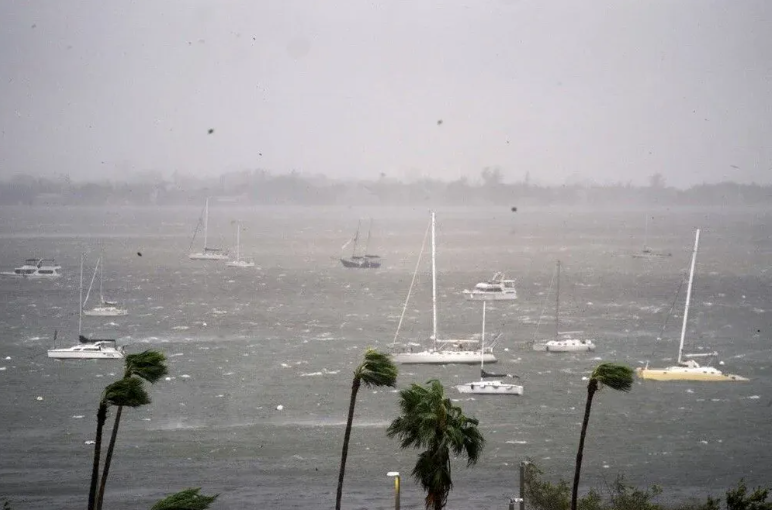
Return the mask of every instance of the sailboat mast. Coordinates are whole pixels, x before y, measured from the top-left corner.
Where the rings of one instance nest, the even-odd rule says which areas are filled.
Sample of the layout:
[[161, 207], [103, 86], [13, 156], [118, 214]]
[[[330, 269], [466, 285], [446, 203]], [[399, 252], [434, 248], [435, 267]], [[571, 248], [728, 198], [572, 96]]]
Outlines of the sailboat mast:
[[361, 224], [361, 220], [362, 219], [358, 220], [358, 224], [354, 239], [354, 241], [352, 251], [352, 259], [356, 256], [356, 252], [358, 241]]
[[436, 347], [437, 337], [437, 303], [436, 280], [436, 252], [435, 229], [435, 212], [432, 210], [431, 217], [431, 231], [432, 253], [432, 290], [433, 312], [433, 339]]
[[486, 311], [486, 301], [483, 299], [482, 323], [481, 342], [481, 380], [483, 380], [484, 358], [484, 345], [485, 333]]
[[558, 339], [559, 337], [559, 306], [560, 284], [560, 262], [558, 259], [557, 263], [556, 288], [556, 311], [555, 318], [556, 316], [555, 323], [555, 338]]
[[240, 223], [236, 222], [237, 232], [237, 237], [236, 256], [236, 261], [240, 261]]
[[79, 340], [82, 333], [82, 322], [83, 300], [83, 255], [81, 255], [80, 270], [79, 300], [79, 325], [78, 330]]
[[204, 251], [206, 251], [207, 244], [208, 226], [208, 215], [209, 199], [207, 196], [205, 204], [204, 219]]
[[686, 300], [681, 333], [679, 346], [678, 359], [678, 364], [682, 364], [682, 354], [686, 331], [688, 314], [691, 296], [693, 280], [700, 233], [700, 229], [696, 230], [694, 249], [691, 262], [690, 272], [687, 290]]
[[644, 236], [643, 251], [645, 252], [647, 251], [648, 233], [648, 227], [649, 217], [647, 213], [645, 216], [645, 231]]

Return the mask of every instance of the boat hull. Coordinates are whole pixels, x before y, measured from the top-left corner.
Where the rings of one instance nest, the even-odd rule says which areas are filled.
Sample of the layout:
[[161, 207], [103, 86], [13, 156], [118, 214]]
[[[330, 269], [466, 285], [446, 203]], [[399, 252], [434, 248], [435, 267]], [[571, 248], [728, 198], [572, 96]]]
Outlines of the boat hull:
[[89, 310], [84, 310], [83, 314], [87, 316], [106, 317], [111, 317], [124, 316], [128, 315], [128, 310], [114, 307], [99, 307]]
[[486, 292], [464, 291], [464, 295], [467, 300], [474, 301], [502, 301], [517, 300], [517, 292], [508, 292], [504, 293], [500, 292]]
[[246, 268], [250, 268], [255, 266], [254, 262], [242, 261], [231, 261], [227, 263], [228, 268], [229, 267]]
[[189, 255], [189, 259], [194, 260], [200, 260], [215, 261], [228, 260], [229, 256], [224, 254], [218, 253], [192, 253]]
[[742, 376], [731, 374], [725, 374], [712, 367], [683, 367], [677, 366], [660, 369], [642, 368], [636, 369], [636, 373], [639, 378], [644, 380], [667, 381], [693, 381], [716, 382], [744, 382], [750, 380]]
[[126, 356], [122, 349], [108, 348], [102, 348], [90, 346], [83, 348], [83, 346], [77, 346], [73, 348], [50, 349], [47, 354], [49, 358], [58, 359], [122, 359]]
[[347, 268], [369, 269], [373, 269], [380, 268], [381, 264], [381, 260], [364, 258], [360, 259], [347, 259], [341, 258], [340, 261], [343, 266]]
[[[403, 364], [479, 364], [481, 361], [480, 351], [423, 351], [419, 352], [397, 353], [392, 355], [393, 362]], [[496, 363], [498, 359], [491, 353], [487, 353], [483, 355], [483, 361], [485, 364]]]
[[564, 352], [591, 352], [595, 350], [595, 344], [591, 341], [582, 341], [577, 340], [573, 341], [549, 341], [541, 345], [538, 349], [534, 347], [535, 350], [543, 350], [547, 352], [553, 352], [557, 353]]
[[59, 273], [45, 274], [20, 274], [13, 272], [0, 272], [0, 276], [7, 277], [22, 279], [57, 279], [63, 276]]
[[511, 395], [516, 396], [523, 395], [523, 386], [500, 382], [502, 381], [479, 381], [476, 382], [457, 385], [456, 388], [461, 394], [495, 395]]

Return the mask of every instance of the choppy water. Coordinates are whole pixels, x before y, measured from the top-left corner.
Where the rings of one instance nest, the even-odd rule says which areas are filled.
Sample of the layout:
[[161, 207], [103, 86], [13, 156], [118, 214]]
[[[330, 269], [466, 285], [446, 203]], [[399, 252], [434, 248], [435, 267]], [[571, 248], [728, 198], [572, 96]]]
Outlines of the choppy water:
[[[147, 508], [162, 496], [192, 485], [220, 495], [216, 508], [332, 508], [352, 370], [367, 346], [385, 348], [392, 341], [428, 220], [428, 212], [417, 209], [212, 208], [210, 213], [210, 237], [223, 247], [234, 243], [233, 219], [243, 221], [242, 251], [255, 257], [258, 268], [242, 271], [213, 262], [189, 261], [186, 256], [199, 209], [3, 209], [0, 215], [0, 262], [4, 271], [33, 256], [56, 257], [66, 276], [56, 282], [0, 280], [0, 497], [10, 498], [15, 509], [84, 508], [89, 480], [96, 405], [101, 390], [121, 373], [120, 361], [57, 362], [44, 357], [55, 328], [61, 338], [73, 338], [77, 331], [78, 262], [83, 252], [92, 268], [104, 244], [106, 294], [130, 308], [129, 317], [84, 318], [85, 334], [113, 334], [132, 352], [155, 347], [169, 356], [170, 378], [151, 387], [152, 405], [125, 412], [105, 503], [111, 509]], [[437, 376], [467, 413], [478, 417], [488, 444], [478, 467], [456, 466], [449, 508], [502, 509], [517, 488], [517, 464], [529, 456], [552, 477], [571, 477], [585, 395], [583, 377], [600, 361], [665, 363], [676, 355], [680, 316], [670, 319], [662, 341], [655, 341], [689, 261], [695, 226], [703, 229], [689, 330], [692, 348], [718, 349], [727, 371], [751, 377], [749, 384], [637, 383], [629, 395], [603, 391], [595, 401], [582, 478], [586, 486], [602, 484], [622, 472], [635, 484], [661, 484], [665, 500], [710, 493], [718, 496], [744, 476], [750, 485], [772, 482], [772, 393], [770, 335], [772, 328], [772, 215], [766, 211], [652, 210], [649, 244], [674, 256], [650, 261], [630, 257], [643, 244], [644, 211], [626, 212], [467, 210], [438, 210], [439, 330], [455, 336], [479, 332], [481, 304], [464, 302], [460, 291], [502, 269], [518, 279], [519, 301], [488, 306], [488, 331], [502, 332], [496, 369], [519, 374], [526, 390], [523, 398], [463, 398], [449, 386], [478, 377], [477, 367], [402, 366], [399, 388]], [[345, 508], [391, 508], [392, 496], [387, 471], [411, 472], [416, 452], [402, 452], [383, 432], [398, 410], [395, 390], [361, 390], [344, 491]], [[550, 355], [529, 350], [557, 258], [563, 263], [562, 321], [566, 329], [583, 329], [599, 346], [594, 354]], [[372, 250], [386, 258], [378, 271], [344, 270], [335, 259], [359, 218], [376, 218]], [[426, 262], [403, 326], [402, 338], [426, 337], [431, 329], [430, 279]], [[423, 508], [421, 491], [407, 478], [403, 486], [403, 508]], [[549, 316], [539, 330], [549, 335]]]

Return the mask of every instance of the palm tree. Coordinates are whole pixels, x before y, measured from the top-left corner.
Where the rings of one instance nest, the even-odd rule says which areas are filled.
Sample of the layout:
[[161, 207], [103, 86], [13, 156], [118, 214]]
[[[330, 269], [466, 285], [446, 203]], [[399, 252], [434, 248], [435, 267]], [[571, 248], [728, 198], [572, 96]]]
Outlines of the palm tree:
[[587, 398], [584, 417], [581, 430], [580, 439], [576, 460], [575, 472], [572, 491], [571, 510], [577, 510], [577, 499], [584, 445], [591, 410], [592, 402], [595, 393], [605, 386], [618, 391], [627, 392], [631, 390], [633, 382], [633, 371], [629, 366], [613, 363], [602, 363], [595, 368], [590, 377], [587, 389]]
[[107, 386], [104, 391], [100, 400], [97, 416], [97, 426], [91, 482], [88, 504], [88, 510], [94, 510], [96, 499], [96, 491], [100, 460], [102, 432], [107, 415], [108, 406], [121, 406], [138, 407], [150, 403], [150, 399], [142, 384], [141, 380], [133, 378], [119, 380]]
[[[168, 373], [165, 354], [151, 349], [140, 353], [127, 355], [125, 361], [124, 379], [137, 378], [144, 380], [152, 384], [159, 380]], [[116, 411], [115, 418], [110, 440], [106, 454], [105, 462], [100, 482], [96, 503], [96, 510], [101, 510], [102, 506], [106, 483], [117, 437], [123, 406], [119, 405]]]
[[425, 505], [426, 509], [440, 510], [444, 508], [449, 493], [452, 488], [451, 469], [451, 451], [455, 457], [466, 453], [468, 467], [476, 464], [481, 454], [485, 441], [478, 428], [479, 420], [464, 416], [461, 408], [453, 405], [450, 399], [445, 396], [442, 384], [437, 380], [429, 380], [426, 387], [416, 384], [400, 392], [400, 406], [402, 414], [391, 423], [387, 430], [387, 436], [392, 437], [397, 436], [401, 442], [401, 448], [426, 448], [420, 455], [411, 474], [426, 492]]
[[362, 383], [367, 387], [395, 387], [398, 370], [392, 361], [390, 356], [373, 349], [369, 349], [365, 352], [364, 359], [354, 372], [346, 427], [344, 437], [336, 499], [336, 510], [340, 510], [341, 506], [342, 490], [349, 443], [353, 420], [357, 393]]

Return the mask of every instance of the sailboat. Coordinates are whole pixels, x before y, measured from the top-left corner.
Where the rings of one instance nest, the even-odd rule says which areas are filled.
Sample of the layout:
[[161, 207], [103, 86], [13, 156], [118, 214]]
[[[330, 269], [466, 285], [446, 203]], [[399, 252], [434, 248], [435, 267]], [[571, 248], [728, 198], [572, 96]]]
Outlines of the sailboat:
[[648, 217], [648, 213], [645, 217], [645, 225], [644, 240], [641, 252], [633, 254], [633, 258], [656, 258], [667, 257], [671, 256], [671, 253], [656, 252], [651, 249], [648, 245], [649, 215]]
[[502, 395], [523, 395], [523, 386], [510, 383], [506, 383], [499, 380], [485, 380], [490, 378], [517, 377], [509, 374], [493, 374], [484, 371], [484, 352], [486, 308], [487, 303], [483, 300], [483, 316], [482, 320], [480, 368], [481, 377], [480, 381], [473, 382], [457, 385], [456, 388], [460, 393], [469, 394]]
[[[103, 270], [104, 264], [101, 256], [97, 261], [94, 274], [83, 304], [83, 314], [87, 316], [99, 316], [104, 317], [125, 316], [129, 312], [124, 308], [119, 307], [117, 302], [106, 300], [103, 293]], [[100, 305], [94, 307], [90, 309], [85, 309], [98, 268], [99, 274], [99, 283]]]
[[636, 369], [637, 375], [642, 379], [665, 381], [712, 381], [716, 382], [743, 381], [749, 381], [746, 377], [730, 374], [725, 374], [714, 367], [708, 366], [700, 366], [694, 358], [703, 357], [718, 357], [718, 352], [695, 354], [684, 354], [683, 350], [695, 268], [700, 234], [700, 230], [697, 228], [691, 263], [678, 353], [677, 365], [659, 369], [649, 367], [647, 362], [645, 367]]
[[[203, 228], [204, 244], [202, 252], [192, 253], [188, 254], [191, 260], [213, 260], [215, 261], [228, 259], [228, 254], [220, 248], [212, 248], [207, 246], [208, 238], [208, 222], [209, 198], [206, 198], [203, 216]], [[195, 240], [196, 234], [201, 223], [201, 219], [199, 222], [194, 233], [190, 248], [192, 249], [193, 244]]]
[[595, 350], [595, 343], [591, 340], [584, 340], [573, 337], [582, 331], [567, 331], [561, 332], [559, 319], [560, 305], [560, 272], [561, 264], [558, 259], [556, 269], [556, 291], [555, 314], [555, 335], [554, 339], [539, 344], [533, 343], [533, 349], [542, 351], [553, 352], [586, 352]]
[[[492, 352], [492, 346], [487, 348], [470, 348], [470, 346], [480, 344], [477, 339], [438, 339], [437, 298], [436, 257], [435, 213], [431, 212], [432, 274], [433, 329], [430, 339], [432, 343], [431, 348], [424, 348], [416, 352], [412, 352], [412, 348], [409, 344], [406, 350], [397, 350], [396, 339], [399, 333], [399, 325], [392, 346], [393, 352], [392, 357], [395, 362], [405, 364], [475, 364], [482, 359], [484, 363], [493, 363], [497, 361]], [[412, 289], [412, 282], [403, 310], [403, 317]], [[416, 265], [416, 274], [419, 269]], [[415, 273], [412, 281], [415, 282]], [[415, 345], [420, 347], [420, 343]]]
[[357, 251], [361, 223], [361, 219], [358, 223], [357, 229], [353, 238], [342, 247], [343, 250], [349, 243], [353, 242], [352, 256], [346, 258], [340, 258], [340, 261], [345, 268], [365, 268], [370, 269], [379, 268], [381, 265], [381, 260], [380, 255], [368, 254], [369, 245], [371, 236], [372, 224], [372, 220], [371, 218], [366, 241], [364, 254], [358, 256]]
[[241, 226], [240, 222], [236, 222], [236, 256], [235, 260], [232, 260], [227, 263], [227, 266], [231, 267], [246, 268], [254, 267], [255, 263], [250, 259], [241, 259], [240, 254], [240, 234]]
[[83, 258], [81, 255], [80, 275], [79, 302], [78, 344], [70, 347], [56, 348], [57, 332], [54, 333], [54, 345], [47, 352], [48, 358], [61, 359], [120, 359], [124, 358], [125, 354], [122, 346], [118, 347], [115, 339], [90, 339], [82, 335], [83, 295]]

